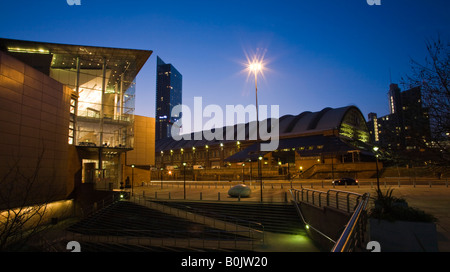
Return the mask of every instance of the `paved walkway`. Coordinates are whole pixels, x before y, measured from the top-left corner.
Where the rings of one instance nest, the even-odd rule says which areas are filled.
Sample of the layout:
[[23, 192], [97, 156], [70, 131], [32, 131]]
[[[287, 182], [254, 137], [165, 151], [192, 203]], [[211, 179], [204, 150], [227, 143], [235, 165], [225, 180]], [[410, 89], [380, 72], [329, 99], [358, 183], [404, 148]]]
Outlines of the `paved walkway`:
[[[381, 189], [384, 190], [390, 188], [394, 189], [393, 195], [399, 197], [404, 198], [410, 206], [415, 207], [432, 214], [438, 219], [437, 225], [438, 237], [438, 247], [441, 252], [450, 252], [450, 187], [445, 183], [434, 185], [436, 183], [410, 184], [403, 184], [395, 182], [381, 183]], [[261, 202], [261, 196], [260, 184], [253, 181], [251, 186], [249, 182], [244, 183], [250, 186], [252, 193], [250, 197], [239, 199], [229, 197], [227, 193], [230, 188], [239, 182], [208, 182], [204, 181], [198, 182], [170, 182], [164, 181], [162, 188], [160, 182], [155, 182], [133, 187], [133, 194], [136, 196], [143, 196], [160, 199], [179, 199], [196, 200], [210, 200], [233, 203], [241, 201], [252, 202]], [[309, 180], [305, 181], [296, 181], [292, 183], [293, 188], [299, 189], [300, 187], [311, 188], [322, 191], [327, 191], [331, 189], [336, 189], [361, 193], [370, 193], [373, 197], [375, 194], [375, 187], [376, 181], [372, 180], [360, 181], [359, 186], [339, 186], [333, 187], [329, 181], [317, 180]], [[287, 190], [292, 186], [289, 182], [283, 181], [265, 181], [263, 191], [263, 202], [283, 202], [290, 201], [291, 197]], [[268, 243], [267, 249], [262, 248], [261, 251], [300, 251], [299, 244], [296, 240], [303, 238], [289, 235], [278, 235], [274, 234], [266, 239], [280, 241], [275, 244], [283, 249], [272, 247], [274, 243]]]

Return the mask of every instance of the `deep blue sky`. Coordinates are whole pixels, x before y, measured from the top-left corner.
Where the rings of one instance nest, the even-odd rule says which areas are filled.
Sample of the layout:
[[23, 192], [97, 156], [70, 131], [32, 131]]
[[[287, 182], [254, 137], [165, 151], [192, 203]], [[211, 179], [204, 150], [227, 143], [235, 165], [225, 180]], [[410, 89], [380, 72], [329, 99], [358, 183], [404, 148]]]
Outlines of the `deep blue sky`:
[[391, 73], [392, 82], [398, 83], [401, 77], [410, 71], [410, 58], [423, 61], [425, 54], [425, 40], [440, 34], [443, 39], [450, 40], [450, 0], [381, 0], [381, 6], [369, 6], [365, 0], [315, 0], [277, 1], [267, 0], [187, 1], [81, 0], [81, 6], [69, 6], [65, 0], [14, 0], [1, 0], [0, 37], [61, 43], [154, 50], [153, 54], [137, 78], [136, 114], [155, 117], [156, 55], [160, 56], [165, 62], [173, 64], [183, 75], [183, 102], [192, 108], [194, 96], [203, 96], [203, 104], [234, 105], [255, 104], [254, 81], [248, 80], [242, 64], [246, 59], [245, 52], [256, 52], [258, 48], [266, 50], [269, 71], [265, 73], [265, 80], [259, 80], [259, 104], [280, 105], [280, 114], [298, 114], [304, 111], [318, 111], [326, 107], [358, 106], [366, 118], [369, 112], [376, 112], [379, 116], [388, 114], [387, 92]]

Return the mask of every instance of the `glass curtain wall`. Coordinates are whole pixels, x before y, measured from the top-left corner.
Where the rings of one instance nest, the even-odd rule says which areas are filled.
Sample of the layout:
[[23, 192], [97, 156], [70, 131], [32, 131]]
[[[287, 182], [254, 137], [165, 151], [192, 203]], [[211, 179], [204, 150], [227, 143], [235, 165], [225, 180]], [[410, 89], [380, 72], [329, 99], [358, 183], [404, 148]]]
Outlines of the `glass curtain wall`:
[[116, 187], [119, 182], [121, 174], [120, 154], [133, 148], [134, 138], [133, 128], [135, 104], [135, 76], [137, 72], [134, 62], [123, 56], [115, 58], [95, 57], [89, 53], [85, 56], [79, 56], [59, 54], [54, 54], [50, 70], [50, 76], [74, 90], [78, 97], [72, 97], [71, 106], [72, 119], [69, 129], [69, 143], [87, 149], [91, 155], [83, 159], [83, 168], [88, 164], [92, 165], [93, 158], [96, 162], [95, 169], [83, 170], [83, 182], [95, 182], [97, 188], [106, 188]]

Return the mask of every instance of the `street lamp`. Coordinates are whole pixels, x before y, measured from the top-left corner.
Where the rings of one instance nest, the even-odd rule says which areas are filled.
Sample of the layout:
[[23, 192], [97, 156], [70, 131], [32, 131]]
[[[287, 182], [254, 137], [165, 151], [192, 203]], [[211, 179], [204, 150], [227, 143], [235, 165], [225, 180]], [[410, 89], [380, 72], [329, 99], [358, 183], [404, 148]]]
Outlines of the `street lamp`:
[[[376, 171], [377, 183], [377, 187], [378, 191], [380, 191], [379, 180], [379, 176], [378, 161], [378, 154], [375, 154], [376, 160]], [[376, 146], [374, 146], [373, 149], [376, 152], [380, 149]]]
[[261, 173], [261, 162], [263, 158], [261, 155], [260, 155], [258, 159], [258, 177], [260, 180], [260, 194], [261, 202], [263, 202], [263, 189]]
[[130, 167], [132, 167], [132, 179], [131, 190], [131, 194], [133, 197], [133, 193], [134, 179], [134, 169], [135, 165], [134, 164]]
[[160, 170], [161, 170], [160, 174], [161, 182], [161, 189], [163, 189], [163, 172], [164, 168], [161, 167]]
[[260, 160], [261, 160], [260, 152], [261, 152], [260, 146], [259, 127], [259, 119], [258, 98], [258, 90], [257, 83], [258, 73], [262, 73], [263, 67], [263, 63], [262, 58], [260, 59], [259, 60], [256, 56], [252, 61], [248, 63], [248, 68], [249, 72], [254, 74], [255, 78], [255, 87], [256, 109], [256, 113], [257, 135], [257, 144], [259, 160], [258, 163], [258, 179], [260, 180], [261, 194], [261, 202], [263, 202], [262, 191], [262, 184]]
[[185, 172], [186, 166], [186, 162], [183, 162], [183, 166], [184, 172], [183, 170], [184, 174], [184, 184], [183, 182], [184, 186], [184, 199], [186, 199], [186, 170]]

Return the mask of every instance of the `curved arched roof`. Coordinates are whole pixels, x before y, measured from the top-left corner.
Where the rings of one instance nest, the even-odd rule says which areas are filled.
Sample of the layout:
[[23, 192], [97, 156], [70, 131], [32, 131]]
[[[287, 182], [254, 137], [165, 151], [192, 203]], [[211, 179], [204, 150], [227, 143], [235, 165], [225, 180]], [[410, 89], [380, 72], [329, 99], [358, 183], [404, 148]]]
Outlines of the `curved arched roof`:
[[338, 129], [339, 128], [346, 113], [352, 109], [357, 111], [362, 114], [358, 108], [354, 106], [347, 106], [345, 107], [335, 108], [331, 108], [327, 107], [320, 111], [316, 112], [304, 112], [296, 116], [281, 117], [279, 120], [279, 130], [280, 136], [292, 134], [304, 134], [306, 133], [322, 131], [334, 129]]
[[[297, 135], [318, 133], [324, 131], [339, 129], [342, 123], [344, 118], [349, 111], [356, 111], [364, 118], [360, 110], [355, 106], [345, 106], [347, 107], [333, 108], [328, 107], [316, 112], [305, 111], [297, 115], [285, 115], [279, 118], [279, 138]], [[159, 150], [175, 149], [183, 147], [184, 148], [195, 146], [208, 144], [209, 145], [219, 144], [221, 142], [226, 142], [225, 132], [227, 127], [223, 127], [223, 131], [224, 135], [223, 140], [208, 141], [203, 138], [203, 140], [194, 140], [194, 133], [191, 134], [191, 140], [184, 140], [176, 141], [170, 138], [157, 141], [156, 145], [157, 145], [156, 149]], [[249, 123], [247, 123], [241, 128], [246, 130], [245, 137], [248, 140], [249, 130]], [[240, 126], [236, 125], [234, 126], [235, 136]]]

